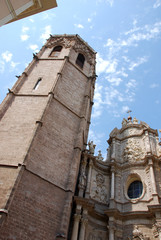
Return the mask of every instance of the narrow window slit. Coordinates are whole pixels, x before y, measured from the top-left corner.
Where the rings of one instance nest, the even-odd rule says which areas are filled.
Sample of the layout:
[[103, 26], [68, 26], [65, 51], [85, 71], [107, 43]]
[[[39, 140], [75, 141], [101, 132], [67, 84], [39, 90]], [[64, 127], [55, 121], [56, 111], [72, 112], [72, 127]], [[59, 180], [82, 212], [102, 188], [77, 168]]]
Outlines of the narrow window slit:
[[42, 78], [39, 78], [36, 83], [33, 89], [33, 90], [37, 90], [39, 86], [41, 81], [42, 81]]

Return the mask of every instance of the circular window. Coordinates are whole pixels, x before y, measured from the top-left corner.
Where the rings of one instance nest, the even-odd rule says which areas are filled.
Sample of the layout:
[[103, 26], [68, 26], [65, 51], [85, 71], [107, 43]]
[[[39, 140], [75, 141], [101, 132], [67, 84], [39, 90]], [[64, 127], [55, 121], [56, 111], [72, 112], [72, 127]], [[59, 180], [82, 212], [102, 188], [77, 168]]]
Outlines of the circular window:
[[138, 198], [142, 195], [143, 189], [143, 185], [141, 181], [137, 180], [135, 181], [134, 181], [129, 185], [128, 189], [127, 194], [130, 199], [134, 199]]

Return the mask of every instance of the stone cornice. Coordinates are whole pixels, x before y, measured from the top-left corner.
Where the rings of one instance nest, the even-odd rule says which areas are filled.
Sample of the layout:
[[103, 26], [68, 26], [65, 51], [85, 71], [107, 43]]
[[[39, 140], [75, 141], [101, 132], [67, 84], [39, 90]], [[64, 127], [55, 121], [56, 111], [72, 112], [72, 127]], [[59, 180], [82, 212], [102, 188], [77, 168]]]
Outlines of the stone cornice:
[[113, 216], [111, 217], [119, 218], [121, 220], [127, 220], [137, 218], [135, 219], [144, 218], [151, 218], [153, 216], [151, 212], [149, 211], [135, 211], [133, 212], [131, 211], [123, 213], [116, 209], [109, 209], [105, 211], [105, 213], [108, 217]]

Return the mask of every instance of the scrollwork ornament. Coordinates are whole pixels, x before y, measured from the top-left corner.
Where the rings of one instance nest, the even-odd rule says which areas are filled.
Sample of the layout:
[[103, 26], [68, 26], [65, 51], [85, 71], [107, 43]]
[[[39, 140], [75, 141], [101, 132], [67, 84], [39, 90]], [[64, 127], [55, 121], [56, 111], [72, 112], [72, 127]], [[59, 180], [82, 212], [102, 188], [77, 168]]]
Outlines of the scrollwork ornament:
[[69, 38], [62, 37], [60, 38], [61, 37], [58, 38], [54, 37], [53, 39], [52, 37], [46, 45], [46, 47], [51, 48], [55, 46], [56, 45], [61, 45], [66, 48], [69, 48], [73, 46], [74, 44], [74, 40]]

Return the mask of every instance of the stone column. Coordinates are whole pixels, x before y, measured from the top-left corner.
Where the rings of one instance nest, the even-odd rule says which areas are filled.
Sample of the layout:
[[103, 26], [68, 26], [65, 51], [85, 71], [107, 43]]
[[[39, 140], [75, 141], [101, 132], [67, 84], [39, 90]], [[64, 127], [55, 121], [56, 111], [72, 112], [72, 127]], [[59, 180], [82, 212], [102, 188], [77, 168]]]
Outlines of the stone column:
[[115, 232], [114, 219], [113, 217], [109, 217], [109, 240], [115, 240]]
[[151, 154], [151, 148], [150, 144], [148, 131], [145, 131], [145, 135], [146, 147], [146, 151], [148, 155]]
[[149, 164], [150, 171], [150, 175], [152, 187], [152, 191], [153, 199], [155, 202], [156, 203], [158, 203], [159, 199], [158, 201], [158, 195], [157, 191], [155, 178], [154, 174], [153, 163], [152, 159], [149, 159], [148, 166]]
[[92, 171], [93, 163], [92, 159], [90, 159], [89, 166], [88, 177], [87, 182], [87, 186], [85, 196], [87, 198], [89, 198], [90, 189], [91, 177]]
[[153, 167], [153, 163], [152, 159], [149, 159], [148, 166], [149, 164], [150, 172], [151, 182], [152, 184], [153, 194], [157, 194], [156, 185], [155, 180]]
[[79, 223], [81, 218], [81, 215], [77, 214], [75, 214], [74, 217], [74, 223], [73, 227], [72, 236], [71, 240], [77, 240], [78, 236]]
[[111, 199], [114, 199], [115, 195], [114, 197], [115, 187], [115, 169], [113, 165], [111, 168], [112, 175], [111, 178]]
[[81, 221], [81, 227], [80, 231], [79, 240], [84, 240], [85, 236], [85, 231], [88, 220], [87, 218], [82, 218]]
[[116, 146], [116, 141], [114, 137], [112, 140], [112, 151], [111, 160], [115, 160], [115, 156]]
[[114, 228], [109, 228], [109, 240], [114, 240]]

